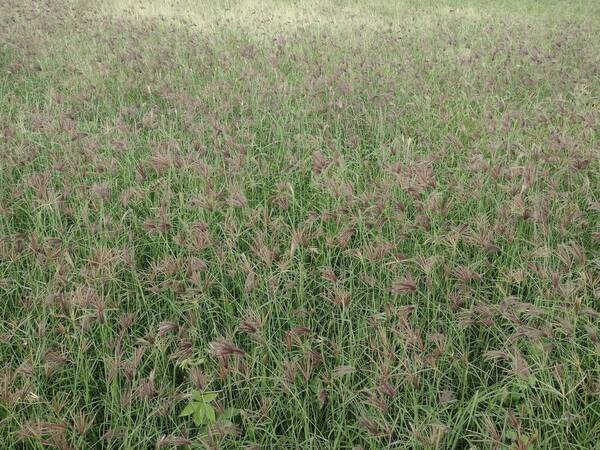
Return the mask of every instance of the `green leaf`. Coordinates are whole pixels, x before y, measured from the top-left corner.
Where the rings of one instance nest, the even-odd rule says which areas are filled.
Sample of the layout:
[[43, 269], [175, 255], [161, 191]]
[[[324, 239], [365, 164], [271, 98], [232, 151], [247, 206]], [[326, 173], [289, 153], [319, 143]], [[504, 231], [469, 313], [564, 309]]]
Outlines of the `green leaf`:
[[196, 426], [200, 426], [200, 425], [204, 424], [205, 413], [205, 409], [204, 405], [200, 404], [197, 404], [198, 406], [193, 415], [193, 419]]
[[228, 408], [220, 415], [220, 419], [227, 420], [236, 417], [241, 413], [240, 409], [236, 408]]
[[210, 391], [206, 392], [202, 392], [194, 390], [192, 394], [192, 398], [196, 401], [205, 403], [209, 403], [213, 401], [217, 398], [218, 393]]
[[216, 420], [215, 411], [213, 407], [209, 405], [205, 405], [205, 409], [206, 421], [209, 424], [213, 424]]
[[194, 413], [197, 407], [197, 404], [192, 402], [193, 403], [189, 403], [183, 410], [180, 415], [180, 417], [185, 417], [190, 415]]
[[322, 382], [320, 378], [313, 378], [310, 382], [309, 386], [310, 386], [311, 391], [315, 394], [317, 394], [321, 391], [322, 387]]
[[202, 393], [202, 400], [207, 403], [209, 403], [213, 401], [217, 398], [218, 393], [216, 392], [208, 392], [206, 393]]

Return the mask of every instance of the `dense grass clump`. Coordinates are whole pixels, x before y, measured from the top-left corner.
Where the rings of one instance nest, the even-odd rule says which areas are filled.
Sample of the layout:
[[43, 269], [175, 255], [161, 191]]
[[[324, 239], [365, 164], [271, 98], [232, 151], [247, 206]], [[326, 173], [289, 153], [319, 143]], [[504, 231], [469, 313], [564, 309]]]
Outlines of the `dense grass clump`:
[[164, 1], [0, 0], [0, 449], [300, 448], [309, 449], [393, 448], [596, 449], [600, 432], [600, 6], [590, 1], [313, 1]]

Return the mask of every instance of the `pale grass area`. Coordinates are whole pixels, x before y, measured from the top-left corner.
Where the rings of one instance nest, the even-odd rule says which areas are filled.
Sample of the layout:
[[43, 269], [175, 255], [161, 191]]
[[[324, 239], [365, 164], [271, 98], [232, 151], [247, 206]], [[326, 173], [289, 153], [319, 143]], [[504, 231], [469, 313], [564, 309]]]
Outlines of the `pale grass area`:
[[377, 1], [353, 2], [340, 2], [332, 0], [317, 1], [288, 2], [273, 0], [262, 1], [248, 0], [236, 2], [215, 2], [203, 0], [184, 0], [169, 2], [154, 0], [147, 1], [133, 0], [113, 0], [102, 10], [117, 17], [147, 18], [181, 21], [198, 26], [201, 31], [221, 26], [280, 33], [301, 30], [307, 26], [321, 26], [332, 31], [343, 30], [354, 30], [356, 39], [364, 37], [362, 33], [400, 25], [418, 28], [422, 32], [435, 27], [438, 20], [448, 17], [459, 17], [467, 21], [482, 20], [481, 8], [463, 7], [459, 8], [433, 3], [424, 7], [416, 8], [414, 2], [404, 0], [395, 2]]
[[234, 1], [181, 0], [168, 1], [153, 0], [111, 0], [97, 6], [105, 13], [116, 17], [151, 18], [182, 21], [205, 28], [221, 25], [258, 29], [265, 31], [292, 31], [307, 25], [320, 25], [343, 29], [349, 27], [375, 30], [400, 24], [417, 28], [421, 32], [438, 27], [440, 20], [457, 19], [468, 23], [498, 19], [507, 20], [511, 23], [524, 22], [529, 23], [555, 21], [571, 16], [584, 20], [598, 7], [586, 2], [571, 2], [568, 7], [541, 2], [533, 6], [529, 3], [510, 0], [495, 2], [476, 1], [463, 4], [446, 1], [433, 2], [409, 0], [392, 1], [388, 0], [345, 1], [331, 0], [313, 1], [250, 0]]

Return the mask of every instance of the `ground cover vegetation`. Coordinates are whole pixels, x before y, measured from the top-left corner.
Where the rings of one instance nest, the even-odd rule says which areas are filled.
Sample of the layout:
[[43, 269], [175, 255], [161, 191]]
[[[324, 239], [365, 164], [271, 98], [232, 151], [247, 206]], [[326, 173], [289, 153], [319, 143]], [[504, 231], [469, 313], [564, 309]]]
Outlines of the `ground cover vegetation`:
[[4, 449], [325, 448], [597, 449], [600, 427], [600, 227], [600, 3], [587, 1], [282, 1], [0, 0], [0, 447]]

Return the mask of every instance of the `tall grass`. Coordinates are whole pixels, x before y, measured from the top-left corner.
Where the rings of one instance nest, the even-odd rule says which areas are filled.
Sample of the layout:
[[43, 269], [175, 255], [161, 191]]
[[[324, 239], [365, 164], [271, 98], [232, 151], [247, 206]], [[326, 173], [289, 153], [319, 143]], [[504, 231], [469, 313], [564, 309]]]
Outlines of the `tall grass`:
[[[321, 2], [80, 1], [46, 0], [31, 3], [11, 0], [0, 2], [0, 447], [8, 449], [173, 448], [513, 448], [596, 448], [600, 431], [599, 254], [600, 7], [585, 1]], [[199, 404], [215, 413], [199, 420], [190, 412]]]

